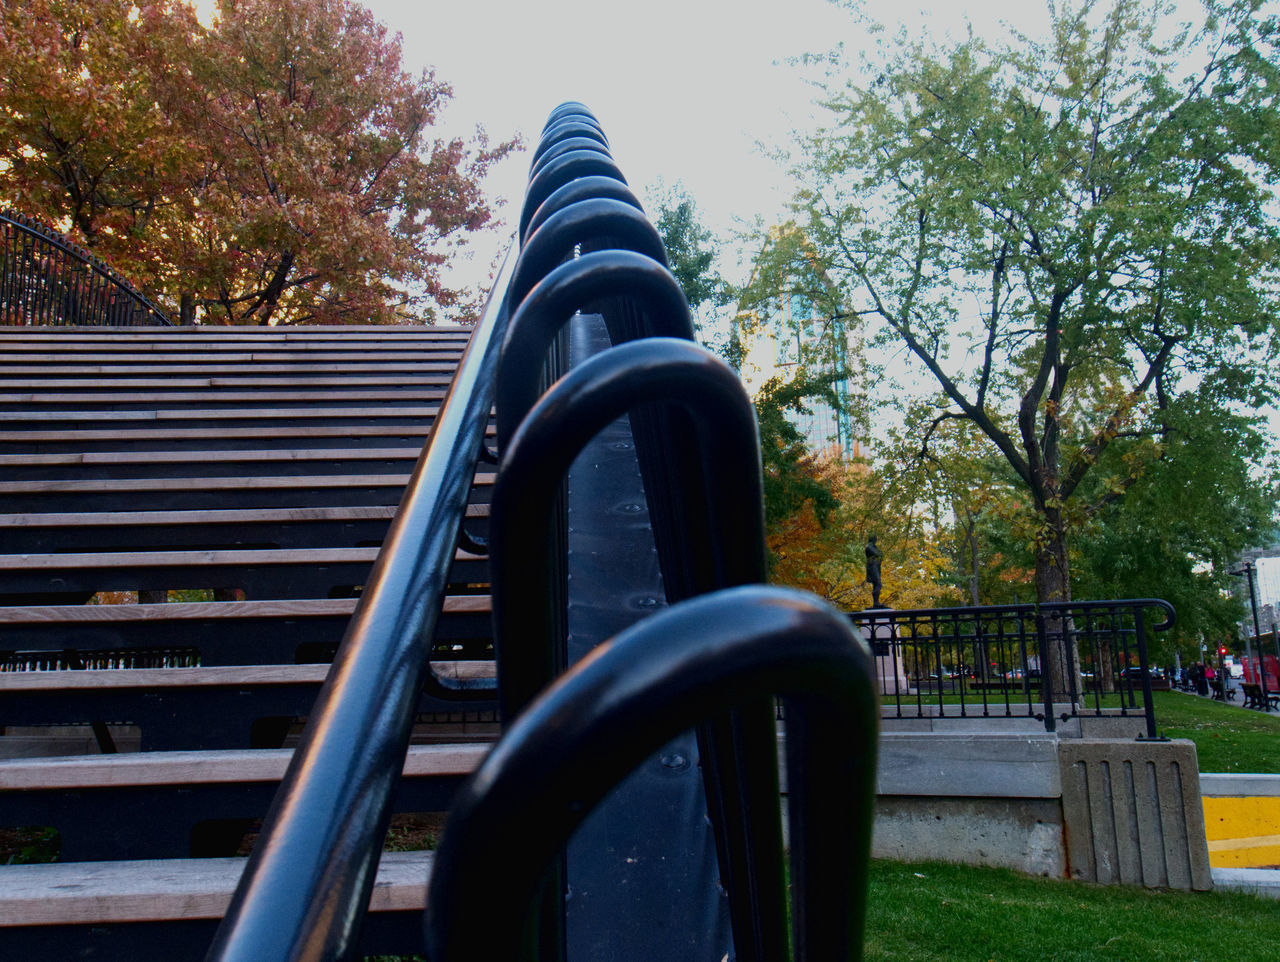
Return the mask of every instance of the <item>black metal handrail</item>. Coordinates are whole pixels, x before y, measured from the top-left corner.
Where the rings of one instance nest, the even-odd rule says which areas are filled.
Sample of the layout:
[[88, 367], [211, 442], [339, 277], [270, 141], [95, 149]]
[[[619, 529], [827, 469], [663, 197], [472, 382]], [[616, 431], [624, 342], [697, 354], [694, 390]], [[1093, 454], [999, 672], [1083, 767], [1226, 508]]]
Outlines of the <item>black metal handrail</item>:
[[531, 215], [526, 228], [527, 235], [532, 236], [546, 219], [563, 209], [581, 201], [591, 199], [612, 199], [624, 202], [643, 212], [643, 207], [627, 185], [611, 177], [593, 175], [574, 179], [555, 190]]
[[[679, 579], [678, 597], [759, 580], [765, 563], [761, 525], [751, 523], [761, 501], [758, 448], [740, 443], [754, 435], [755, 417], [735, 373], [723, 361], [689, 341], [669, 338], [646, 338], [609, 349], [574, 368], [537, 402], [506, 447], [491, 506], [493, 601], [496, 645], [504, 680], [501, 701], [510, 718], [554, 678], [555, 668], [545, 660], [545, 647], [560, 644], [547, 599], [553, 596], [550, 570], [528, 564], [528, 558], [541, 556], [551, 536], [552, 506], [561, 481], [587, 441], [615, 419], [642, 404], [674, 404], [689, 413], [694, 438], [695, 459], [683, 458], [670, 466], [671, 482], [680, 486], [679, 500], [704, 507], [702, 524], [681, 531], [682, 557], [666, 560], [664, 574]], [[715, 547], [708, 564], [689, 554], [707, 543]], [[680, 568], [698, 569], [696, 574], [681, 573]]]
[[[554, 540], [554, 504], [561, 480], [587, 441], [621, 415], [655, 405], [679, 409], [681, 432], [652, 455], [646, 482], [658, 542], [668, 597], [674, 601], [719, 588], [763, 581], [765, 571], [760, 466], [754, 414], [738, 377], [725, 363], [688, 340], [650, 337], [615, 346], [573, 368], [537, 402], [508, 444], [492, 501], [495, 633], [504, 717], [510, 718], [564, 669], [563, 594], [553, 583], [554, 564], [530, 567], [528, 559], [544, 556]], [[771, 806], [777, 791], [774, 765], [760, 761], [771, 754], [774, 735], [769, 704], [741, 705], [731, 716], [709, 718], [698, 732], [714, 825], [718, 834], [740, 959], [776, 958], [785, 939], [784, 918], [766, 914], [781, 877], [780, 840], [769, 837], [770, 825], [752, 813]], [[653, 497], [653, 488], [665, 489], [665, 497]]]
[[[730, 590], [688, 601], [638, 624], [595, 650], [542, 695], [514, 722], [458, 795], [435, 859], [424, 922], [429, 959], [435, 962], [521, 958], [524, 920], [558, 851], [599, 801], [631, 768], [677, 733], [704, 719], [780, 695], [788, 701], [787, 760], [791, 839], [794, 958], [800, 962], [855, 960], [861, 958], [877, 741], [877, 704], [871, 656], [839, 614], [810, 596], [774, 588], [753, 587]], [[776, 796], [771, 818], [779, 821]]]
[[[1157, 612], [1161, 620], [1149, 628], [1158, 632], [1170, 630], [1176, 617], [1173, 607], [1161, 599], [1127, 599], [1121, 600], [904, 610], [872, 609], [849, 615], [875, 649], [883, 699], [895, 717], [935, 717], [956, 719], [1033, 717], [1054, 732], [1057, 722], [1088, 715], [1142, 715], [1149, 739], [1157, 737], [1147, 645], [1148, 612]], [[1069, 671], [1062, 688], [1055, 690], [1051, 672], [1044, 669], [1054, 648], [1077, 653], [1065, 663], [1081, 665], [1082, 675]], [[1106, 708], [1102, 702], [1106, 694], [1118, 694], [1119, 708]]]
[[[588, 440], [621, 413], [629, 415], [668, 601], [719, 588], [764, 580], [763, 511], [755, 418], [741, 383], [729, 368], [692, 344], [693, 324], [682, 293], [666, 268], [662, 243], [603, 149], [543, 153], [546, 163], [537, 160], [522, 216], [526, 240], [511, 288], [513, 314], [504, 351], [497, 419], [504, 456], [493, 503], [495, 635], [504, 718], [510, 718], [565, 667], [564, 514], [556, 493], [575, 455]], [[707, 795], [739, 958], [750, 961], [778, 957], [786, 941], [784, 917], [769, 911], [782, 878], [780, 841], [754, 812], [775, 804], [775, 769], [760, 760], [773, 754], [774, 731], [767, 701], [706, 722], [698, 731]], [[603, 315], [613, 347], [562, 377], [530, 411], [536, 392], [547, 387], [559, 371], [552, 366], [537, 384], [528, 363], [541, 357], [574, 310], [589, 308]], [[557, 908], [547, 901], [539, 913], [542, 932], [555, 932]], [[572, 139], [574, 119], [549, 124], [548, 137]], [[554, 936], [542, 944], [546, 952], [556, 953]]]
[[560, 265], [546, 274], [523, 302], [508, 329], [499, 374], [497, 401], [497, 430], [500, 444], [504, 446], [539, 397], [538, 371], [525, 360], [546, 355], [557, 334], [574, 312], [622, 292], [650, 320], [645, 335], [692, 338], [692, 318], [678, 283], [667, 268], [653, 258], [628, 250], [595, 251]]
[[[390, 813], [390, 799], [400, 776], [418, 697], [429, 675], [430, 644], [440, 612], [475, 469], [490, 418], [498, 353], [507, 320], [505, 294], [514, 260], [509, 256], [478, 322], [419, 459], [370, 577], [266, 820], [260, 837], [207, 957], [218, 960], [313, 960], [343, 958], [350, 953], [371, 892]], [[434, 679], [436, 688], [449, 688], [445, 679]]]
[[50, 228], [29, 217], [10, 211], [0, 213], [0, 326], [49, 325], [110, 326], [171, 325], [166, 316], [131, 283], [91, 253], [71, 243]]

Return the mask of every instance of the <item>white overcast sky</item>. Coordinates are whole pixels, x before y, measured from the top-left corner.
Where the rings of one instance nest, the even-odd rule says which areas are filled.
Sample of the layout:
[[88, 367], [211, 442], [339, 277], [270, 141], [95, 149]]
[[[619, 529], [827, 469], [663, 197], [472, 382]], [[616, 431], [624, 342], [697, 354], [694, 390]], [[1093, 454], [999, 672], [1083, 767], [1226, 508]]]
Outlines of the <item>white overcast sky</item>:
[[[481, 123], [495, 139], [520, 131], [532, 148], [549, 112], [564, 100], [580, 100], [593, 109], [609, 137], [614, 158], [639, 196], [660, 177], [668, 184], [683, 182], [711, 226], [722, 231], [737, 218], [749, 220], [758, 214], [774, 220], [791, 190], [777, 165], [756, 147], [787, 143], [789, 130], [807, 125], [812, 93], [786, 58], [827, 50], [840, 40], [855, 48], [863, 34], [851, 14], [825, 0], [595, 0], [489, 0], [363, 0], [379, 19], [403, 35], [405, 66], [412, 71], [430, 65], [455, 91], [444, 120], [450, 130], [466, 131]], [[1003, 33], [1002, 21], [1036, 34], [1047, 20], [1044, 0], [991, 0], [984, 4], [870, 0], [869, 7], [878, 19], [919, 31], [962, 33], [966, 13], [981, 34]], [[491, 180], [491, 191], [510, 200], [506, 215], [510, 221], [524, 187], [528, 161], [526, 153]]]

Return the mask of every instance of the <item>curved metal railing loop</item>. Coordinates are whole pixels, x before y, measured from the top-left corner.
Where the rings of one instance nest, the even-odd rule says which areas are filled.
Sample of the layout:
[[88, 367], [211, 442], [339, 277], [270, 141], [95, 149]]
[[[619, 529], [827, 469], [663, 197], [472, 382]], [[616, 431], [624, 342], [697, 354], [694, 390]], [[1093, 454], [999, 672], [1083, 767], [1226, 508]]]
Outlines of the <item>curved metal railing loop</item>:
[[644, 208], [627, 185], [611, 177], [592, 175], [572, 180], [555, 191], [539, 206], [530, 219], [526, 231], [526, 236], [532, 236], [548, 218], [559, 211], [581, 201], [592, 199], [613, 199], [626, 203], [642, 212]]
[[591, 149], [611, 155], [611, 150], [606, 137], [597, 125], [580, 118], [570, 118], [545, 131], [542, 135], [532, 154], [529, 167], [531, 180], [535, 170], [546, 160], [549, 152], [569, 142], [582, 144], [584, 149]]
[[519, 222], [518, 236], [522, 243], [528, 238], [527, 224], [539, 205], [558, 188], [575, 179], [588, 176], [609, 176], [625, 184], [626, 180], [617, 165], [607, 156], [596, 151], [578, 150], [559, 156], [550, 164], [541, 170], [528, 186]]
[[590, 253], [558, 265], [528, 293], [510, 319], [500, 361], [496, 401], [498, 445], [504, 450], [516, 428], [548, 385], [539, 384], [540, 367], [529, 362], [546, 356], [563, 324], [578, 310], [590, 313], [591, 306], [602, 299], [613, 300], [621, 290], [644, 320], [644, 326], [625, 340], [643, 336], [665, 336], [693, 340], [693, 323], [683, 292], [669, 270], [651, 257], [628, 250], [615, 249]]
[[[786, 699], [795, 959], [803, 962], [860, 960], [873, 802], [878, 711], [873, 657], [842, 616], [813, 597], [781, 589], [753, 587], [734, 589], [688, 601], [644, 621], [603, 644], [538, 697], [509, 729], [458, 795], [435, 859], [434, 873], [450, 883], [430, 886], [424, 922], [428, 958], [435, 962], [522, 958], [521, 919], [528, 914], [547, 870], [569, 837], [617, 781], [670, 738], [707, 717], [779, 696]], [[519, 850], [525, 859], [511, 860], [508, 853]]]
[[[703, 522], [681, 533], [686, 542], [714, 541], [717, 557], [697, 575], [691, 593], [758, 580], [764, 567], [763, 522], [752, 517], [760, 512], [759, 454], [754, 413], [739, 379], [726, 363], [692, 342], [670, 338], [646, 338], [609, 349], [575, 367], [543, 395], [518, 428], [506, 449], [491, 501], [491, 554], [495, 635], [502, 689], [499, 707], [509, 719], [554, 677], [558, 666], [544, 662], [525, 666], [524, 659], [541, 659], [538, 648], [564, 645], [564, 638], [555, 638], [554, 615], [546, 601], [552, 596], [551, 573], [540, 566], [531, 571], [527, 559], [540, 557], [551, 535], [552, 504], [569, 467], [588, 441], [619, 417], [642, 404], [673, 404], [687, 410], [698, 442], [682, 450], [680, 461], [669, 466], [670, 483], [681, 486], [680, 499], [706, 508]], [[664, 578], [686, 559], [666, 559]]]
[[[503, 296], [515, 257], [508, 255], [489, 301], [473, 333], [320, 694], [270, 810], [260, 838], [206, 958], [213, 960], [317, 960], [349, 956], [371, 892], [390, 813], [390, 799], [400, 777], [418, 697], [430, 676], [430, 643], [438, 620], [479, 453], [490, 418], [497, 357], [508, 316]], [[435, 678], [436, 688], [467, 688]]]
[[598, 123], [582, 117], [570, 117], [561, 121], [541, 134], [530, 160], [530, 180], [533, 176], [533, 172], [546, 158], [546, 154], [553, 148], [569, 140], [588, 142], [588, 149], [594, 149], [611, 155], [611, 149], [608, 140]]
[[603, 128], [598, 119], [590, 109], [580, 102], [573, 101], [562, 104], [550, 113], [542, 129], [544, 135], [549, 132], [555, 127], [567, 121], [588, 123], [593, 126], [603, 135]]
[[39, 325], [135, 326], [146, 324], [173, 326], [166, 316], [129, 281], [85, 249], [73, 244], [37, 220], [10, 211], [0, 212], [0, 325]]
[[598, 122], [586, 117], [576, 115], [566, 117], [552, 126], [545, 129], [541, 134], [530, 159], [530, 170], [534, 168], [548, 149], [569, 139], [589, 141], [607, 152], [611, 149], [607, 138]]
[[571, 136], [558, 140], [552, 144], [547, 145], [530, 168], [530, 178], [534, 177], [561, 156], [576, 151], [593, 151], [612, 160], [608, 147], [598, 141], [586, 137], [576, 136]]
[[[621, 415], [648, 412], [653, 444], [636, 442], [667, 596], [672, 602], [728, 586], [763, 582], [766, 573], [759, 446], [754, 412], [737, 375], [722, 361], [689, 340], [649, 337], [613, 347], [574, 368], [550, 389], [523, 420], [506, 450], [491, 505], [494, 627], [500, 680], [500, 711], [507, 720], [566, 667], [564, 594], [554, 562], [561, 518], [553, 506], [570, 465], [591, 438]], [[708, 801], [739, 954], [743, 961], [777, 959], [785, 942], [786, 918], [772, 911], [782, 885], [781, 844], [774, 822], [760, 815], [771, 807], [777, 792], [773, 704], [763, 701], [708, 720], [697, 731]], [[547, 564], [529, 566], [530, 558], [548, 558]]]
[[586, 254], [594, 250], [625, 249], [643, 254], [666, 266], [665, 248], [657, 231], [641, 211], [622, 201], [605, 198], [597, 198], [580, 201], [555, 213], [544, 222], [535, 233], [526, 237], [512, 279], [509, 302], [514, 312], [539, 281], [578, 250]]

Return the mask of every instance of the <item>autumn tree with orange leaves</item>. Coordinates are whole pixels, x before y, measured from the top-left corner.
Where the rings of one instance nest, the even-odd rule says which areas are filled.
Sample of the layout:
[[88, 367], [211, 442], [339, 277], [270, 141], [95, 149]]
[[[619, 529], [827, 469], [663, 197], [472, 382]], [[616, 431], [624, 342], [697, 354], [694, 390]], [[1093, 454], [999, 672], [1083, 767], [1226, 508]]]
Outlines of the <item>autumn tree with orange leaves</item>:
[[767, 535], [773, 581], [813, 592], [844, 610], [855, 611], [872, 606], [871, 587], [866, 583], [864, 546], [873, 533], [883, 551], [881, 604], [898, 609], [923, 608], [961, 604], [961, 594], [947, 577], [952, 563], [944, 545], [945, 534], [923, 513], [912, 491], [889, 483], [886, 473], [863, 462], [816, 458], [803, 463], [814, 482], [830, 490], [836, 503], [823, 520], [809, 500], [797, 510], [771, 521]]
[[470, 234], [494, 222], [479, 185], [490, 165], [513, 149], [511, 141], [491, 146], [479, 129], [470, 141], [432, 136], [452, 90], [430, 72], [414, 77], [402, 67], [401, 42], [360, 5], [344, 0], [220, 0], [210, 26], [201, 25], [190, 5], [176, 0], [131, 5], [104, 0], [0, 0], [0, 53], [8, 68], [0, 83], [0, 202], [45, 219], [123, 272], [185, 322], [233, 324], [366, 323], [466, 314], [469, 300], [444, 281], [444, 270]]

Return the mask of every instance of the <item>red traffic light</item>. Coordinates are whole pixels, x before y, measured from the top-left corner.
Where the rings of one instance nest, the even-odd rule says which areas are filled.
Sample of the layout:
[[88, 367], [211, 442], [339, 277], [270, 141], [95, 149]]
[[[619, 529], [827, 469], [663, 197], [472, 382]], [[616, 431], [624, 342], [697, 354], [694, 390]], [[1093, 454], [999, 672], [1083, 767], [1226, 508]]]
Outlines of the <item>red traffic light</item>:
[[1228, 649], [1224, 646], [1219, 646], [1218, 651], [1219, 656], [1226, 656]]

